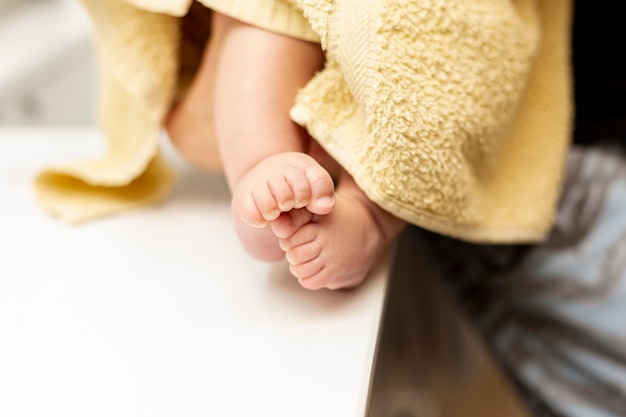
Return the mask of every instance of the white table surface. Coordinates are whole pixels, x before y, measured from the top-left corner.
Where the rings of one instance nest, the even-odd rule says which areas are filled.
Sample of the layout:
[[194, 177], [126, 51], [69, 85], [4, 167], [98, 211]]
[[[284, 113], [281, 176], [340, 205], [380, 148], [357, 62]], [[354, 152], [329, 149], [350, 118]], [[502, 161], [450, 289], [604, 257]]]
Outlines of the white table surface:
[[36, 206], [31, 187], [32, 177], [44, 165], [100, 153], [104, 144], [96, 130], [0, 129], [0, 417], [193, 416], [277, 417], [286, 416], [363, 416], [387, 280], [387, 268], [383, 263], [359, 290], [347, 292], [311, 292], [301, 288], [289, 274], [285, 263], [267, 264], [250, 259], [239, 246], [228, 213], [228, 193], [223, 179], [178, 166], [182, 173], [172, 196], [160, 204], [77, 226], [65, 225], [47, 216]]

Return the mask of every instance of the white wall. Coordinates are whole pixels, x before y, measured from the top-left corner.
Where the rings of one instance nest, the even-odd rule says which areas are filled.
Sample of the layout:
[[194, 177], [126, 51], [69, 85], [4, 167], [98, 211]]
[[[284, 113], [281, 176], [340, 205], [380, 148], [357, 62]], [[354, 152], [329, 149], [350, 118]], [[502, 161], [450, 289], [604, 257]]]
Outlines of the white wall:
[[97, 84], [95, 58], [91, 40], [91, 27], [87, 16], [77, 0], [0, 0], [4, 4], [0, 9], [0, 125], [95, 125], [95, 111]]

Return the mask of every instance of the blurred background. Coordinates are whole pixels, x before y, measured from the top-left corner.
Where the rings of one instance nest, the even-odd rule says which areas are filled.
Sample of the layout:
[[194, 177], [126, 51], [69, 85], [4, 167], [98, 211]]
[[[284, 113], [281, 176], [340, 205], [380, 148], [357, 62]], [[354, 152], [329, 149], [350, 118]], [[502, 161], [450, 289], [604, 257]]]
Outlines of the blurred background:
[[89, 19], [78, 0], [0, 0], [0, 126], [91, 126], [96, 124], [95, 106], [97, 90], [97, 72]]

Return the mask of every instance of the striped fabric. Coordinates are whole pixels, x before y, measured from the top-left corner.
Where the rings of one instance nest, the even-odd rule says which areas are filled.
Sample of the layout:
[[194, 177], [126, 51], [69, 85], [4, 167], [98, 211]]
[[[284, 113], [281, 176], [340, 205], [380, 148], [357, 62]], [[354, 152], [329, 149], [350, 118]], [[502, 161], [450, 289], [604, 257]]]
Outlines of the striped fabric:
[[569, 154], [567, 178], [560, 204], [557, 220], [549, 239], [541, 246], [479, 246], [433, 235], [428, 236], [447, 281], [463, 307], [467, 310], [500, 363], [519, 388], [533, 416], [602, 417], [626, 416], [626, 160], [618, 151], [575, 148]]

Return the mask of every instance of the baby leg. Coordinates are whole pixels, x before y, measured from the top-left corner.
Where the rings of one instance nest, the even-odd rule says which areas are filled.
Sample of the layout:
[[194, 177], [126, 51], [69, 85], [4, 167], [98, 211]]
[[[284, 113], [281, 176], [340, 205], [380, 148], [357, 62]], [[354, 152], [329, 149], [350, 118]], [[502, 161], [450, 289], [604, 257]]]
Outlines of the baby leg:
[[348, 175], [344, 174], [340, 181], [336, 196], [336, 206], [330, 214], [318, 217], [307, 210], [296, 210], [283, 214], [271, 223], [273, 232], [280, 238], [279, 242], [290, 265], [290, 270], [303, 287], [310, 289], [326, 288], [330, 289], [349, 288], [359, 285], [365, 278], [384, 249], [405, 226], [405, 222], [393, 216], [371, 202]]
[[[194, 165], [206, 171], [213, 172], [220, 172], [222, 168], [214, 126], [214, 88], [217, 59], [221, 46], [222, 22], [217, 21], [213, 26], [212, 33], [205, 47], [200, 65], [191, 84], [182, 99], [173, 106], [167, 118], [165, 125], [172, 143], [184, 158]], [[210, 11], [198, 3], [194, 3], [189, 13], [190, 25], [203, 28], [211, 26]], [[199, 30], [189, 31], [193, 34]]]
[[333, 209], [333, 183], [328, 173], [306, 153], [310, 141], [306, 131], [292, 122], [288, 115], [297, 92], [323, 64], [324, 57], [319, 45], [291, 38], [263, 30], [215, 13], [215, 28], [219, 28], [221, 42], [216, 61], [215, 96], [215, 130], [226, 177], [233, 194], [233, 216], [239, 237], [246, 250], [257, 258], [270, 261], [282, 258], [284, 254], [270, 228], [263, 226], [282, 212], [306, 206], [318, 215]]

